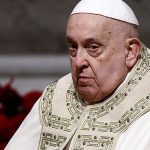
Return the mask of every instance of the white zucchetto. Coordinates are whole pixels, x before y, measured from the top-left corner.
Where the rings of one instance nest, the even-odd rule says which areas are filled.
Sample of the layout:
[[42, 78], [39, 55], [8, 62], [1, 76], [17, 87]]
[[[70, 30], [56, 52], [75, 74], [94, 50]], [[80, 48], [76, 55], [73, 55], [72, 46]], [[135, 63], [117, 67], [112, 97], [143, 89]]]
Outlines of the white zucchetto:
[[133, 11], [132, 10], [124, 1], [120, 0], [81, 0], [75, 7], [72, 12], [71, 15], [78, 13], [84, 13], [97, 14], [111, 18], [127, 22], [132, 24], [139, 25], [138, 21]]

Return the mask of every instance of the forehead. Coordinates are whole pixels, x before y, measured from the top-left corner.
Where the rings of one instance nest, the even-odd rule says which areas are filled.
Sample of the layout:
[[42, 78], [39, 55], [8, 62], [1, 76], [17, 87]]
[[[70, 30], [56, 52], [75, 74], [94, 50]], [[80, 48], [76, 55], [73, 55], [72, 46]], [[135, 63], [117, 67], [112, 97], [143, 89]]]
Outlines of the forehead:
[[70, 16], [68, 21], [66, 34], [70, 37], [71, 36], [75, 34], [76, 35], [83, 35], [84, 37], [89, 36], [107, 36], [107, 33], [110, 37], [110, 31], [112, 34], [112, 29], [110, 23], [111, 22], [109, 18], [100, 15], [90, 14], [86, 14], [83, 13], [79, 14], [74, 14]]
[[99, 25], [100, 28], [105, 22], [106, 24], [107, 18], [100, 15], [91, 14], [81, 13], [79, 14], [74, 14], [69, 17], [68, 24], [69, 27], [72, 26], [80, 27], [84, 25], [86, 25], [92, 28], [93, 26], [93, 28], [98, 25]]

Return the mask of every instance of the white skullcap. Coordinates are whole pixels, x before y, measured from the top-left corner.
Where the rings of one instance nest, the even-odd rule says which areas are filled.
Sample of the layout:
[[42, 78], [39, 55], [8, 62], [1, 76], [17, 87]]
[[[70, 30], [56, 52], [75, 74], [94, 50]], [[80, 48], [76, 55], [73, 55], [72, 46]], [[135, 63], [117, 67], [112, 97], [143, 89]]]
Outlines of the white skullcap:
[[111, 18], [127, 22], [132, 24], [139, 25], [138, 21], [134, 13], [130, 7], [124, 2], [121, 0], [81, 0], [75, 7], [72, 12], [71, 15], [78, 13], [84, 13], [97, 14]]

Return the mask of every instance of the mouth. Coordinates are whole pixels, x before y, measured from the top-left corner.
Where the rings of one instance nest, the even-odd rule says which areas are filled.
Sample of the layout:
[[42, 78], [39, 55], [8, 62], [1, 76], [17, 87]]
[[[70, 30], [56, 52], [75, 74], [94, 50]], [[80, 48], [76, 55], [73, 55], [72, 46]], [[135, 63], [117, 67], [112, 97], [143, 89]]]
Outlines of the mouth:
[[78, 79], [78, 83], [81, 85], [87, 85], [89, 82], [93, 80], [93, 78], [89, 76], [83, 75], [79, 75]]

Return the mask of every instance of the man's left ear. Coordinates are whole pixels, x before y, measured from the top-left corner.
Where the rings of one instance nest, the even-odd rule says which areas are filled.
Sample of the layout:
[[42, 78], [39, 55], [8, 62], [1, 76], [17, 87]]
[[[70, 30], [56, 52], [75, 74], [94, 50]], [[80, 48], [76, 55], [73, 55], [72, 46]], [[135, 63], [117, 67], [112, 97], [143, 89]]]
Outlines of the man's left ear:
[[129, 38], [131, 39], [127, 39], [126, 42], [126, 64], [128, 68], [129, 68], [133, 67], [136, 62], [138, 58], [138, 56], [140, 53], [141, 47], [141, 43], [139, 39], [137, 38]]

